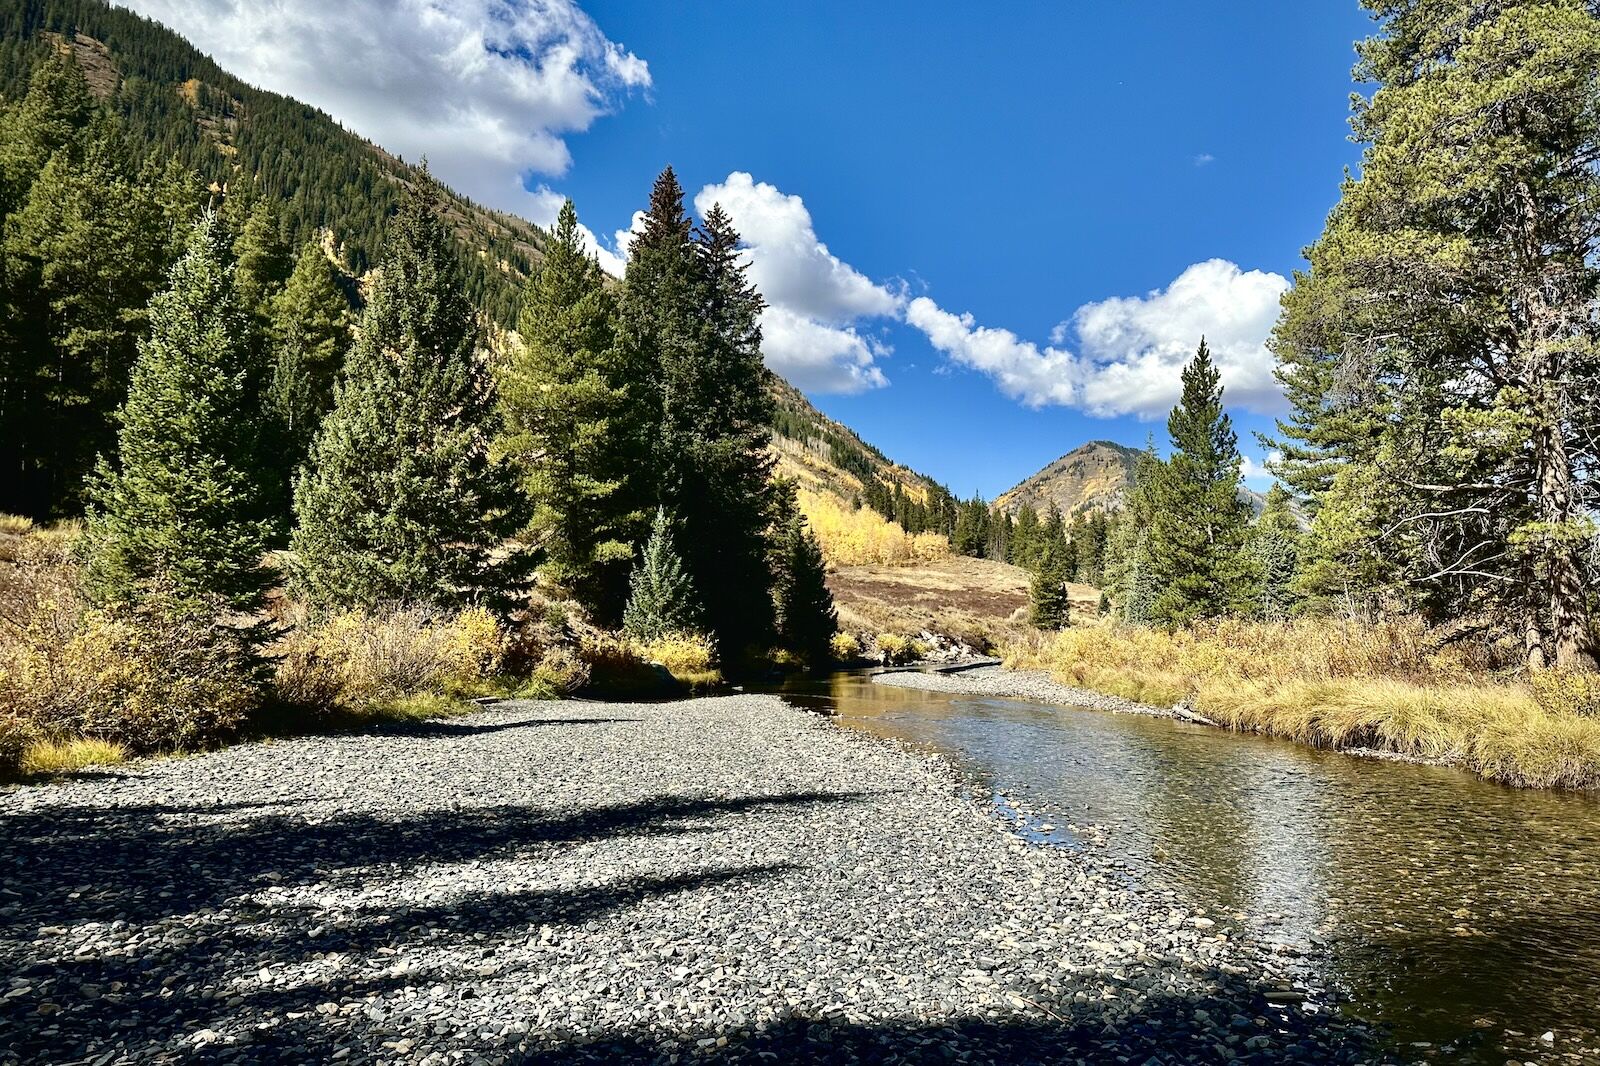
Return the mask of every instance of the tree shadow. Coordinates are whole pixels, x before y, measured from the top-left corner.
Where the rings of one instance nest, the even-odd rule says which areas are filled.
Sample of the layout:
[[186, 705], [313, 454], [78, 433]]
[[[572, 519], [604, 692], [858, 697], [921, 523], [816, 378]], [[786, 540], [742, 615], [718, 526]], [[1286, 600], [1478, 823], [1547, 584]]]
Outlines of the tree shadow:
[[591, 718], [532, 719], [501, 722], [474, 723], [435, 719], [412, 723], [386, 724], [373, 731], [379, 734], [413, 737], [461, 737], [549, 726], [578, 726], [643, 723], [644, 719], [604, 717]]
[[[48, 807], [0, 817], [0, 1063], [90, 1062], [110, 1051], [108, 1062], [208, 1057], [192, 1035], [208, 1027], [252, 1034], [251, 1058], [279, 1047], [288, 1062], [322, 1061], [333, 1055], [335, 1038], [359, 1029], [356, 1042], [368, 1050], [397, 1035], [378, 1019], [318, 1013], [318, 1006], [349, 1003], [421, 981], [414, 973], [387, 973], [398, 949], [419, 952], [584, 922], [661, 895], [783, 875], [788, 864], [718, 866], [665, 876], [621, 878], [594, 886], [507, 892], [484, 880], [463, 879], [463, 893], [437, 904], [327, 908], [291, 891], [297, 886], [353, 893], [405, 877], [426, 864], [468, 863], [515, 855], [540, 856], [583, 842], [711, 830], [721, 818], [789, 807], [856, 802], [867, 793], [795, 792], [725, 798], [669, 796], [560, 813], [513, 806], [428, 811], [391, 819], [364, 812], [327, 817], [266, 812], [279, 801], [198, 806]], [[244, 818], [195, 820], [230, 811]], [[279, 983], [260, 974], [291, 974]]]
[[[1279, 1063], [1338, 1064], [1409, 1061], [1392, 1050], [1386, 1053], [1370, 1031], [1314, 1019], [1278, 1017], [1259, 1027], [1252, 1018], [1244, 1029], [1230, 1021], [1242, 1005], [1249, 1006], [1249, 992], [1243, 988], [1226, 990], [1240, 996], [1153, 996], [1129, 1014], [1110, 1021], [1095, 1007], [1070, 1004], [1042, 1004], [1032, 1017], [963, 1017], [944, 1022], [897, 1019], [874, 1023], [853, 1023], [840, 1018], [789, 1016], [745, 1034], [692, 1033], [673, 1042], [655, 1034], [615, 1034], [510, 1056], [516, 1066], [578, 1066], [582, 1064], [665, 1064], [670, 1062], [816, 1064], [925, 1064], [976, 1063], [1012, 1066], [1119, 1063], [1146, 1066]], [[1200, 1019], [1219, 1018], [1217, 1026]]]

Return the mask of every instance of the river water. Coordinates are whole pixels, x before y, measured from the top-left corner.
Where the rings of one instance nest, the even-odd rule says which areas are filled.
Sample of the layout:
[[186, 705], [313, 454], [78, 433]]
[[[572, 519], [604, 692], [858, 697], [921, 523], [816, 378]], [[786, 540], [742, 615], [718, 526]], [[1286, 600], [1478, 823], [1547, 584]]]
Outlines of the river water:
[[833, 715], [840, 725], [943, 754], [988, 787], [1023, 801], [1055, 828], [1044, 835], [1068, 848], [1096, 838], [1140, 878], [1166, 886], [1209, 913], [1251, 923], [1259, 937], [1282, 946], [1310, 987], [1327, 990], [1350, 1013], [1388, 1027], [1398, 1041], [1445, 1045], [1464, 1058], [1502, 1064], [1511, 1053], [1549, 1061], [1588, 1060], [1600, 1038], [1600, 801], [1579, 795], [1509, 789], [1445, 768], [1369, 760], [1165, 719], [998, 698], [959, 696], [872, 684], [864, 674], [844, 673], [784, 693], [794, 704]]

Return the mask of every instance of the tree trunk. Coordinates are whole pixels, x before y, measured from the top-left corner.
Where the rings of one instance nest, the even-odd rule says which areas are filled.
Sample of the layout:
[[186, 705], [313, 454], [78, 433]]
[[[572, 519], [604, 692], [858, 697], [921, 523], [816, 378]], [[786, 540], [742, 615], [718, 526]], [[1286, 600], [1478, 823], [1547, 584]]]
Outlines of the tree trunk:
[[1533, 437], [1538, 464], [1537, 513], [1545, 527], [1543, 564], [1550, 630], [1550, 658], [1558, 669], [1600, 669], [1595, 650], [1579, 545], [1570, 535], [1571, 525], [1579, 518], [1573, 512], [1572, 474], [1559, 421], [1546, 415]]

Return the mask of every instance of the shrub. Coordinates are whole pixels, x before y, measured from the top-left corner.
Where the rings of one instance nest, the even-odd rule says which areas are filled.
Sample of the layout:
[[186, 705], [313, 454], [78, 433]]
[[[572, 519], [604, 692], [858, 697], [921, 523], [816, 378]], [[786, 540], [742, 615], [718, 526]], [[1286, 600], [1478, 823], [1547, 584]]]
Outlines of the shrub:
[[579, 653], [589, 669], [590, 675], [587, 687], [598, 694], [619, 697], [659, 695], [672, 691], [676, 687], [670, 674], [662, 666], [647, 661], [631, 643], [607, 634], [589, 634], [582, 639]]
[[88, 610], [66, 624], [57, 605], [46, 603], [35, 618], [0, 647], [0, 701], [47, 739], [86, 737], [117, 743], [136, 753], [184, 750], [212, 745], [237, 730], [259, 699], [258, 664], [242, 634], [217, 625], [209, 612], [177, 608], [154, 600], [135, 609]]
[[642, 645], [639, 650], [642, 657], [649, 661], [662, 665], [676, 680], [693, 688], [715, 685], [723, 679], [716, 665], [715, 651], [709, 639], [699, 634], [686, 632], [665, 636]]
[[1600, 674], [1593, 673], [1546, 669], [1533, 671], [1531, 678], [1531, 686], [1536, 702], [1544, 709], [1553, 714], [1573, 715], [1600, 719]]
[[505, 655], [506, 637], [496, 619], [482, 608], [469, 608], [454, 614], [425, 608], [407, 608], [376, 614], [353, 609], [300, 625], [274, 649], [279, 659], [274, 684], [281, 700], [309, 709], [365, 710], [428, 691], [458, 696], [481, 692], [497, 674]]
[[927, 654], [926, 647], [914, 639], [890, 633], [879, 633], [875, 641], [875, 647], [881, 661], [886, 665], [896, 665], [914, 662]]
[[840, 631], [835, 634], [830, 643], [830, 650], [833, 657], [837, 662], [846, 663], [852, 663], [860, 660], [863, 652], [862, 642], [856, 634], [846, 631]]
[[26, 720], [11, 714], [0, 712], [0, 779], [19, 774], [24, 754], [37, 739], [36, 731]]
[[533, 673], [532, 682], [541, 689], [540, 695], [559, 696], [570, 695], [586, 686], [590, 679], [590, 667], [572, 647], [558, 646], [547, 650], [541, 658]]

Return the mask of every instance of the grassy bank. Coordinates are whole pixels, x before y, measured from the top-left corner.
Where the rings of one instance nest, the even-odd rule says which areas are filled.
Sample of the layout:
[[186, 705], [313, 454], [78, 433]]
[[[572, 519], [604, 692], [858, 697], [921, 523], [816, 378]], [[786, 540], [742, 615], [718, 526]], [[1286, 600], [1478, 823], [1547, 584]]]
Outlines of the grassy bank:
[[1288, 624], [1226, 622], [1174, 632], [1110, 624], [1079, 627], [1014, 643], [1008, 650], [1007, 665], [1047, 669], [1062, 682], [1163, 707], [1184, 700], [1198, 712], [1229, 728], [1287, 738], [1328, 748], [1367, 748], [1451, 763], [1497, 781], [1518, 786], [1587, 789], [1600, 787], [1600, 677], [1544, 671], [1531, 675], [1513, 668], [1495, 646], [1468, 642], [1440, 647], [1417, 622], [1369, 623], [1318, 619]]

